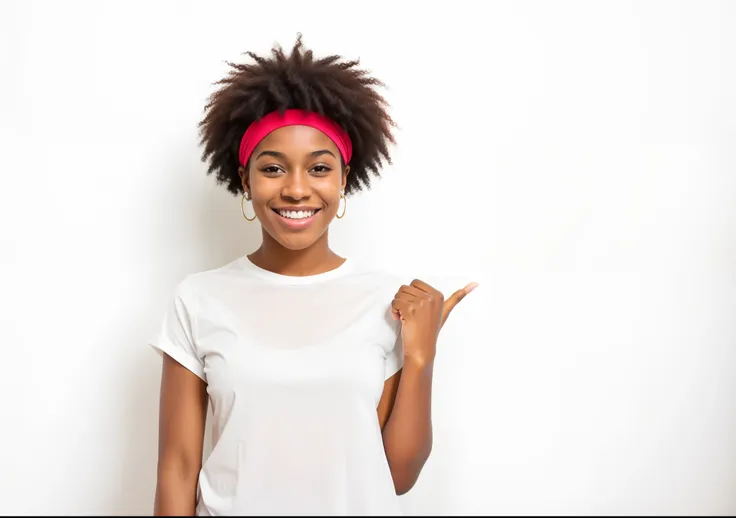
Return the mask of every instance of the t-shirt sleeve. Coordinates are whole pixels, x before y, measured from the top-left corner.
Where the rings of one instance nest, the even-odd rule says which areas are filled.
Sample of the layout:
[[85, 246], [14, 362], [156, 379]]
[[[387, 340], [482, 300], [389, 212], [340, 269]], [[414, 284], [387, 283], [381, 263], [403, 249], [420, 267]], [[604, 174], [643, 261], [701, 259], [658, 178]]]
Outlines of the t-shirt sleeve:
[[[404, 361], [403, 346], [401, 336], [401, 322], [393, 317], [390, 303], [385, 310], [382, 329], [382, 341], [384, 341], [384, 380], [388, 380], [392, 376], [402, 369]], [[381, 300], [386, 301], [391, 301], [402, 284], [402, 279], [396, 275], [390, 274], [388, 275], [381, 275], [376, 282], [382, 285], [383, 289]]]
[[400, 332], [394, 346], [387, 354], [385, 360], [385, 374], [384, 379], [386, 380], [398, 372], [403, 366], [403, 350], [401, 342]]
[[168, 304], [158, 333], [155, 338], [150, 344], [155, 350], [168, 355], [183, 366], [205, 381], [204, 362], [198, 353], [195, 341], [195, 303], [194, 294], [188, 280], [186, 279], [177, 286], [173, 297]]
[[401, 336], [401, 325], [400, 321], [395, 320], [391, 317], [389, 312], [390, 323], [392, 328], [393, 343], [391, 347], [388, 351], [385, 357], [384, 366], [385, 371], [384, 377], [385, 381], [398, 372], [403, 366], [403, 350]]

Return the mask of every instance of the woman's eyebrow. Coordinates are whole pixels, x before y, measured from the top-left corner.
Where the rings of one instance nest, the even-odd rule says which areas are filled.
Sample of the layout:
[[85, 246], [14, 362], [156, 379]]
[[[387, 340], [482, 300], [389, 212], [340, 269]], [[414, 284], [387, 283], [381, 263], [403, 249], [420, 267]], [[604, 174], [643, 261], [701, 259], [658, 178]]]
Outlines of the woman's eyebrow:
[[334, 158], [338, 158], [329, 150], [327, 149], [320, 149], [322, 150], [317, 150], [312, 152], [311, 155], [312, 157], [316, 157], [324, 154], [328, 154], [334, 157]]
[[286, 155], [284, 153], [276, 151], [268, 150], [263, 150], [265, 151], [260, 152], [256, 158], [257, 159], [261, 157], [262, 156], [273, 156], [273, 157], [282, 159], [286, 159]]

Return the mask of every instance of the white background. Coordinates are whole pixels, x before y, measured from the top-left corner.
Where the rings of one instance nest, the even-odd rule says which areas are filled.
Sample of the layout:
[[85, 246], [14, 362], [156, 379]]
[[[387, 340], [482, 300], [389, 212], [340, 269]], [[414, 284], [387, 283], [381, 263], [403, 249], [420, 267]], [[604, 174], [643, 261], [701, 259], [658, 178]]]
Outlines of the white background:
[[239, 202], [204, 173], [196, 126], [213, 85], [246, 50], [266, 53], [276, 41], [290, 48], [299, 30], [317, 54], [337, 53], [355, 58], [388, 84], [387, 96], [400, 127], [394, 163], [370, 192], [349, 199], [347, 217], [333, 225], [331, 242], [337, 251], [427, 281], [448, 292], [476, 280], [482, 285], [458, 307], [442, 333], [434, 393], [435, 449], [416, 487], [401, 500], [407, 513], [701, 513], [736, 514], [736, 145], [736, 2], [284, 2], [89, 1], [0, 1], [0, 212], [2, 373], [0, 445], [0, 499], [3, 514], [151, 514], [155, 482], [160, 358], [148, 347], [175, 284], [188, 273], [218, 266], [258, 246], [260, 228], [241, 219]]

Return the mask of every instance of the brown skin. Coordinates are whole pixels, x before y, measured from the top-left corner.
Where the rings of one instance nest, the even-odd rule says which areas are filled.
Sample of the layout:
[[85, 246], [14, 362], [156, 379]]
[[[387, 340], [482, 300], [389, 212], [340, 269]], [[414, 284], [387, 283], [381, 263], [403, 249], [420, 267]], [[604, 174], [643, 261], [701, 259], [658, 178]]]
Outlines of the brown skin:
[[[342, 170], [339, 151], [328, 137], [314, 128], [303, 126], [290, 126], [276, 130], [263, 139], [251, 156], [248, 171], [242, 166], [239, 170], [244, 191], [252, 196], [252, 207], [263, 228], [263, 244], [248, 257], [257, 266], [280, 274], [297, 276], [314, 275], [335, 269], [345, 261], [328, 247], [328, 228], [340, 207], [340, 193], [344, 189], [349, 167]], [[413, 487], [432, 448], [431, 389], [437, 336], [449, 313], [461, 299], [475, 287], [472, 283], [445, 300], [441, 293], [425, 283], [415, 280], [410, 285], [400, 287], [392, 303], [393, 317], [400, 320], [404, 352], [404, 368], [386, 381], [377, 411], [387, 457], [397, 494], [404, 494]], [[154, 515], [193, 515], [195, 511], [196, 487], [201, 463], [207, 403], [206, 384], [165, 354], [161, 388], [158, 477]], [[320, 209], [313, 224], [302, 231], [286, 228], [273, 208], [286, 209], [297, 206]]]
[[201, 468], [207, 404], [206, 384], [199, 378], [170, 357], [164, 354], [160, 395], [158, 468], [154, 510], [154, 516], [195, 516], [197, 479]]
[[[261, 224], [263, 231], [263, 242], [260, 248], [249, 256], [252, 262], [262, 268], [286, 275], [300, 276], [322, 273], [336, 268], [345, 261], [328, 248], [328, 228], [340, 207], [340, 193], [345, 187], [349, 166], [341, 171], [340, 153], [332, 140], [319, 130], [305, 126], [287, 126], [274, 131], [261, 141], [251, 156], [248, 175], [244, 167], [239, 169], [244, 191], [250, 193], [253, 209]], [[284, 209], [297, 206], [320, 208], [315, 221], [308, 229], [296, 231], [284, 227], [280, 216], [274, 212], [273, 208]]]
[[454, 293], [446, 300], [440, 292], [420, 280], [415, 280], [408, 286], [401, 286], [392, 302], [392, 316], [401, 321], [401, 333], [404, 352], [403, 369], [385, 382], [383, 394], [378, 409], [382, 428], [383, 442], [397, 494], [405, 494], [413, 487], [431, 451], [432, 445], [431, 394], [433, 371], [438, 334], [453, 309], [478, 284], [472, 283]]

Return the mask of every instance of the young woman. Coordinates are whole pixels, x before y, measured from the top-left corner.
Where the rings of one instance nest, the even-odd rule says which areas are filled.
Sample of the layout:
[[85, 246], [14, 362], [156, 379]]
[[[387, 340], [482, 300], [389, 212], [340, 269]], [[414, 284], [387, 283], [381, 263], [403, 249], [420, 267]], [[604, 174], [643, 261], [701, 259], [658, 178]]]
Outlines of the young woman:
[[[316, 60], [299, 38], [289, 56], [276, 47], [268, 59], [248, 52], [254, 63], [235, 65], [211, 98], [200, 126], [205, 156], [217, 178], [232, 193], [242, 195], [241, 208], [247, 221], [260, 220], [263, 238], [260, 248], [219, 268], [190, 275], [178, 285], [154, 347], [164, 352], [160, 405], [158, 477], [155, 502], [155, 515], [350, 514], [398, 514], [397, 496], [411, 489], [432, 449], [431, 390], [437, 335], [449, 312], [476, 284], [470, 284], [445, 300], [440, 292], [418, 279], [405, 286], [395, 278], [338, 256], [328, 247], [328, 226], [346, 213], [346, 196], [369, 186], [371, 174], [378, 176], [382, 160], [390, 161], [388, 145], [394, 142], [384, 99], [372, 87], [382, 84], [337, 55]], [[213, 409], [213, 451], [202, 466], [204, 430], [208, 400]]]

